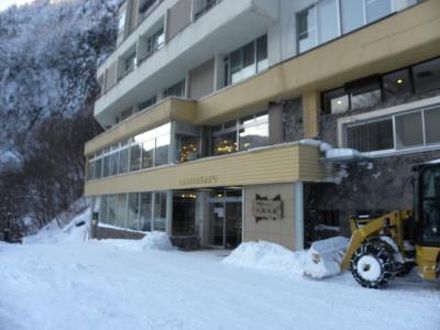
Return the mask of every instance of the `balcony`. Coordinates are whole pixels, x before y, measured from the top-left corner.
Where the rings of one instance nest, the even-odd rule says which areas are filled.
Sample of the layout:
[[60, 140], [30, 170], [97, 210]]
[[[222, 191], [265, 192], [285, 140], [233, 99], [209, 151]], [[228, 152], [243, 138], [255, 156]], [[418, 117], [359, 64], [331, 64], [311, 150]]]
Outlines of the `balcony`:
[[107, 194], [174, 189], [205, 188], [223, 186], [240, 186], [301, 181], [321, 181], [324, 177], [325, 171], [320, 161], [320, 153], [317, 147], [295, 143], [260, 148], [229, 155], [205, 158], [186, 163], [143, 170], [104, 179], [85, 182], [85, 196], [91, 196]]
[[[242, 45], [244, 40], [246, 41], [264, 34], [270, 25], [277, 19], [278, 11], [264, 0], [245, 0], [241, 1], [229, 0], [223, 0], [215, 4], [215, 8], [207, 11], [180, 31], [159, 50], [150, 55], [146, 60], [141, 63], [130, 73], [104, 94], [95, 104], [95, 117], [104, 127], [109, 125], [117, 112], [142, 101], [146, 91], [157, 92], [185, 77], [189, 70], [211, 59], [217, 54], [224, 54]], [[151, 22], [149, 17], [145, 22], [140, 25], [124, 43], [136, 43], [137, 39], [143, 32], [143, 25]], [[126, 52], [126, 47], [119, 47], [111, 57], [113, 61]], [[100, 68], [100, 73], [104, 69]]]

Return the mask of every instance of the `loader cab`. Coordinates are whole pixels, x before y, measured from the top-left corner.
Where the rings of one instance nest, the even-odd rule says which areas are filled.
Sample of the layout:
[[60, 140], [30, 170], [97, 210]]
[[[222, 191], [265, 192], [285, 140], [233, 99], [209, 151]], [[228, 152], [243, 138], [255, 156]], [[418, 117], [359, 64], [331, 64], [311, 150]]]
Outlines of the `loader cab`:
[[416, 236], [417, 244], [421, 246], [432, 247], [440, 247], [440, 163], [436, 163], [432, 164], [427, 164], [419, 166], [416, 170], [419, 172], [415, 199], [416, 203], [416, 209], [415, 219], [417, 231], [416, 232]]

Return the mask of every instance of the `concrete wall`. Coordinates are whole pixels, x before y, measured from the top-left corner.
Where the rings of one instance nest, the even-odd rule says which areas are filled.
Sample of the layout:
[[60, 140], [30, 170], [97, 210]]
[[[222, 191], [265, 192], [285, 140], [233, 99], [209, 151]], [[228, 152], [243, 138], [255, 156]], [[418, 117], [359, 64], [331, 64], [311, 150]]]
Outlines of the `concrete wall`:
[[[276, 185], [252, 186], [244, 188], [244, 203], [243, 226], [243, 237], [244, 241], [249, 241], [264, 240], [280, 244], [292, 250], [295, 250], [295, 223], [294, 214], [295, 210], [294, 199], [294, 188], [293, 184], [274, 184]], [[253, 210], [253, 204], [257, 194], [268, 199], [273, 199], [279, 194], [283, 203], [283, 218], [279, 220], [261, 220], [257, 223]]]

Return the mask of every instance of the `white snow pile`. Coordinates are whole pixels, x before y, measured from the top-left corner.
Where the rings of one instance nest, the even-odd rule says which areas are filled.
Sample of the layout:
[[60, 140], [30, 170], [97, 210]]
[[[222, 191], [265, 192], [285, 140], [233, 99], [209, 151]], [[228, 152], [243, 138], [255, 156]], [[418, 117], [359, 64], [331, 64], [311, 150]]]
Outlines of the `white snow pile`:
[[163, 251], [174, 250], [174, 248], [167, 234], [162, 232], [155, 231], [151, 232], [150, 232], [141, 240], [139, 242], [143, 250], [161, 250]]
[[72, 219], [67, 225], [62, 228], [60, 228], [55, 220], [51, 222], [40, 230], [36, 235], [26, 237], [22, 240], [24, 244], [52, 244], [67, 243], [85, 241], [87, 238], [89, 226], [88, 226], [91, 215], [91, 209], [87, 207], [87, 209]]
[[223, 263], [231, 264], [236, 266], [252, 268], [281, 273], [302, 275], [305, 255], [304, 251], [295, 253], [277, 244], [265, 241], [259, 241], [257, 242], [245, 242], [232, 251], [230, 255], [223, 259]]
[[337, 237], [313, 243], [311, 248], [306, 251], [293, 252], [277, 244], [265, 241], [251, 242], [243, 243], [238, 247], [227, 257], [223, 259], [223, 262], [232, 265], [242, 267], [252, 268], [289, 276], [294, 275], [307, 276], [312, 278], [319, 279], [336, 275], [340, 273], [340, 263], [343, 255], [342, 251], [346, 249], [348, 243], [348, 239], [341, 237]]

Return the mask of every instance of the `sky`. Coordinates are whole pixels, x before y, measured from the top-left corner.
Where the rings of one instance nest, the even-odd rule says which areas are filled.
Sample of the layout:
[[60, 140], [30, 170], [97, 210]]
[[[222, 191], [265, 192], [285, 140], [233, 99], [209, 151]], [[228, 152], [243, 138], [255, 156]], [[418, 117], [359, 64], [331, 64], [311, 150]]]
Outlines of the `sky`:
[[22, 5], [26, 3], [32, 2], [34, 0], [0, 0], [0, 11], [2, 11], [15, 4], [18, 5]]

